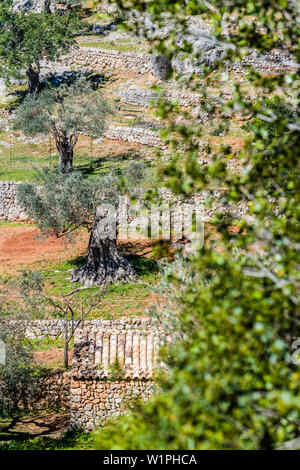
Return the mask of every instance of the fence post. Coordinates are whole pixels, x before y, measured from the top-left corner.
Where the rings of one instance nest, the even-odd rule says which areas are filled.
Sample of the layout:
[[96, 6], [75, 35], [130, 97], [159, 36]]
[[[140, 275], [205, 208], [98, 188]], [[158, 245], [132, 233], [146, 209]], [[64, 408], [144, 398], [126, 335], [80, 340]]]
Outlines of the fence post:
[[50, 134], [49, 141], [49, 148], [50, 164], [50, 169], [52, 169], [52, 153], [51, 140], [51, 136]]

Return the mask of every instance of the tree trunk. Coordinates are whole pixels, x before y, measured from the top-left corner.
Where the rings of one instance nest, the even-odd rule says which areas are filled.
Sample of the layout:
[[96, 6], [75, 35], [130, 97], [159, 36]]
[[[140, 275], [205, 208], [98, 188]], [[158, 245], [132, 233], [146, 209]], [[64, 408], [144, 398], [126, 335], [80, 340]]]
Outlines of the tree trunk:
[[44, 3], [44, 10], [47, 14], [51, 14], [52, 13], [51, 8], [51, 0], [45, 0]]
[[64, 349], [64, 367], [67, 368], [68, 366], [68, 344], [65, 344]]
[[73, 271], [71, 279], [74, 282], [81, 282], [87, 287], [94, 285], [108, 286], [111, 283], [122, 281], [126, 282], [138, 279], [134, 269], [127, 259], [118, 252], [116, 244], [116, 239], [104, 238], [101, 239], [99, 234], [96, 225], [92, 230], [89, 242], [87, 259], [86, 263], [83, 267], [77, 268]]
[[69, 321], [65, 320], [65, 334], [64, 351], [64, 367], [67, 368], [68, 366], [68, 322]]
[[38, 92], [40, 88], [40, 84], [39, 71], [34, 70], [32, 66], [30, 65], [26, 73], [28, 80], [28, 89], [29, 93], [36, 93]]
[[64, 137], [59, 140], [56, 139], [56, 145], [59, 155], [59, 164], [63, 173], [74, 170], [73, 169], [73, 147], [70, 143], [70, 139], [68, 137]]

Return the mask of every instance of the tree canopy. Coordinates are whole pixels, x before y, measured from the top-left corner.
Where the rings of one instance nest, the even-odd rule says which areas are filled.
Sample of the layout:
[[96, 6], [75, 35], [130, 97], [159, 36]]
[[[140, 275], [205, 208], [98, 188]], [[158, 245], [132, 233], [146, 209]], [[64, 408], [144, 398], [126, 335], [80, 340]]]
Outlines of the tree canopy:
[[93, 90], [90, 82], [83, 79], [79, 79], [69, 85], [64, 83], [56, 87], [48, 87], [43, 90], [37, 95], [28, 95], [16, 111], [14, 118], [14, 128], [21, 129], [25, 135], [51, 134], [55, 140], [60, 159], [59, 162], [62, 170], [73, 169], [73, 151], [81, 132], [93, 137], [100, 136], [104, 133], [107, 115], [114, 113], [112, 109], [103, 97], [100, 91]]
[[45, 234], [54, 234], [58, 237], [70, 235], [81, 227], [88, 228], [90, 235], [87, 257], [85, 265], [75, 269], [72, 274], [72, 280], [82, 282], [86, 287], [94, 284], [103, 286], [113, 282], [135, 280], [136, 276], [135, 270], [127, 260], [118, 252], [116, 244], [118, 219], [117, 214], [121, 190], [127, 192], [134, 191], [134, 189], [150, 171], [147, 166], [134, 162], [128, 169], [123, 172], [123, 184], [120, 175], [113, 172], [104, 176], [91, 179], [87, 179], [78, 171], [63, 173], [58, 169], [54, 172], [46, 170], [40, 174], [39, 185], [33, 184], [22, 184], [19, 189], [18, 196], [21, 203]]
[[51, 14], [44, 11], [39, 13], [33, 12], [27, 13], [23, 11], [18, 11], [13, 8], [13, 0], [3, 0], [0, 4], [0, 27], [1, 31], [0, 44], [0, 75], [5, 78], [8, 82], [12, 79], [21, 79], [25, 70], [29, 83], [29, 92], [37, 91], [40, 85], [39, 80], [40, 65], [42, 60], [52, 61], [57, 59], [61, 54], [66, 53], [74, 42], [74, 33], [79, 26], [78, 15], [71, 11], [61, 14], [56, 11]]

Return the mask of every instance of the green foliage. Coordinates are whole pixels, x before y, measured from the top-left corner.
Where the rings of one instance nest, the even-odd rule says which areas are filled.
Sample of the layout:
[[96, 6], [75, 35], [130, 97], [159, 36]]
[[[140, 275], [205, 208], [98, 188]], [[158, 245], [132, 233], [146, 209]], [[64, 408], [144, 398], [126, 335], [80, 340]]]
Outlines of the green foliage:
[[81, 226], [90, 227], [96, 215], [98, 205], [102, 202], [115, 202], [117, 195], [117, 177], [112, 174], [104, 178], [84, 179], [80, 172], [73, 172], [69, 174], [64, 174], [59, 171], [52, 172], [45, 170], [39, 174], [42, 191], [35, 185], [25, 183], [20, 186], [18, 194], [21, 202], [31, 216], [39, 226], [43, 232], [52, 231], [58, 236], [70, 233]]
[[[221, 158], [233, 158], [230, 148], [223, 146], [219, 155], [208, 149], [209, 159], [205, 166], [198, 163], [199, 146], [196, 139], [202, 136], [202, 128], [177, 123], [172, 118], [180, 112], [168, 103], [161, 103], [158, 115], [169, 120], [169, 129], [164, 134], [172, 148], [173, 158], [166, 166], [163, 174], [174, 193], [189, 195], [196, 191], [222, 188], [222, 204], [227, 205], [241, 203], [247, 208], [247, 215], [238, 219], [229, 214], [217, 214], [211, 221], [222, 238], [212, 241], [197, 254], [168, 268], [162, 287], [164, 301], [157, 313], [167, 328], [182, 335], [164, 355], [169, 374], [160, 374], [157, 381], [161, 391], [145, 405], [140, 405], [135, 412], [110, 423], [98, 434], [98, 449], [254, 449], [299, 448], [300, 401], [299, 396], [300, 375], [299, 365], [292, 360], [292, 343], [300, 332], [299, 307], [299, 241], [299, 163], [300, 149], [298, 92], [299, 70], [268, 77], [248, 68], [244, 77], [260, 96], [269, 96], [261, 100], [247, 97], [237, 82], [232, 84], [233, 98], [222, 107], [227, 116], [238, 112], [251, 117], [250, 126], [252, 133], [239, 157], [244, 159], [243, 170], [236, 174], [227, 169]], [[212, 26], [217, 39], [228, 45], [227, 60], [241, 60], [251, 48], [263, 53], [285, 42], [293, 59], [299, 64], [300, 53], [298, 20], [300, 7], [294, 2], [283, 1], [275, 4], [265, 1], [213, 1], [208, 4], [196, 1], [183, 2], [175, 1], [162, 3], [155, 0], [148, 2], [126, 2], [126, 7], [148, 12], [160, 27], [167, 22], [174, 25], [169, 35], [155, 40], [156, 49], [170, 58], [184, 51], [190, 58], [201, 56], [202, 50], [194, 51], [185, 33], [190, 16], [199, 15]], [[193, 89], [200, 89], [199, 77], [194, 76], [185, 84]], [[214, 68], [221, 74], [223, 64], [217, 63]], [[185, 34], [186, 41], [177, 41], [180, 34]], [[239, 231], [229, 229], [233, 225], [240, 227]], [[185, 165], [179, 165], [181, 155]], [[212, 78], [207, 76], [206, 83]]]
[[[0, 450], [88, 450], [94, 448], [94, 437], [92, 433], [87, 433], [80, 430], [73, 431], [67, 431], [62, 438], [45, 437], [41, 438], [35, 438], [29, 439], [29, 435], [27, 439], [13, 439], [9, 442], [2, 442], [0, 446]], [[1, 439], [1, 432], [0, 437]]]
[[68, 51], [74, 40], [74, 33], [79, 26], [78, 17], [74, 12], [69, 11], [62, 15], [57, 12], [50, 14], [45, 12], [37, 13], [26, 13], [23, 11], [19, 12], [13, 9], [13, 0], [3, 0], [0, 5], [0, 28], [2, 32], [0, 39], [0, 74], [9, 81], [12, 78], [22, 78], [22, 69], [26, 70], [31, 66], [39, 73], [40, 62], [43, 58], [51, 61], [56, 59], [62, 54]]
[[144, 176], [145, 186], [150, 180], [151, 170], [143, 164], [134, 161], [120, 176], [113, 172], [101, 177], [96, 177], [92, 179], [85, 179], [81, 173], [76, 171], [64, 175], [58, 170], [52, 172], [46, 169], [38, 174], [40, 178], [37, 182], [41, 188], [35, 185], [24, 183], [18, 188], [18, 196], [21, 203], [43, 232], [52, 231], [58, 236], [69, 234], [81, 226], [90, 228], [95, 220], [98, 206], [105, 203], [116, 205], [121, 192], [134, 193], [135, 188]]
[[[159, 311], [161, 320], [171, 329], [177, 328], [184, 338], [169, 348], [163, 359], [169, 369], [169, 374], [160, 374], [158, 382], [162, 392], [143, 405], [132, 414], [112, 422], [98, 433], [98, 448], [103, 449], [262, 449], [278, 447], [285, 441], [297, 437], [300, 415], [298, 391], [300, 376], [299, 367], [291, 362], [291, 343], [293, 332], [299, 330], [299, 321], [295, 313], [295, 306], [288, 292], [272, 289], [272, 281], [243, 276], [243, 262], [203, 249], [198, 257], [181, 262], [177, 260], [175, 265], [169, 267], [162, 284], [165, 296], [164, 314]], [[118, 434], [113, 432], [117, 425]]]
[[290, 123], [297, 120], [297, 114], [292, 105], [287, 103], [278, 96], [276, 96], [272, 99], [264, 97], [256, 102], [256, 113], [253, 118], [243, 127], [248, 131], [254, 132], [255, 134], [268, 140], [270, 145], [273, 139], [280, 137], [281, 133], [291, 134], [291, 129], [289, 132], [287, 128]]
[[0, 309], [1, 314], [0, 321], [3, 321], [3, 325], [9, 319], [13, 321], [17, 318], [17, 322], [20, 327], [20, 332], [24, 332], [27, 325], [34, 318], [36, 319], [44, 317], [44, 307], [41, 298], [43, 282], [40, 273], [36, 271], [21, 269], [18, 275], [12, 278], [8, 278], [5, 282], [7, 289], [3, 290], [0, 297], [1, 308]]
[[23, 316], [19, 315], [15, 315], [15, 317], [10, 317], [10, 321], [0, 312], [0, 337], [6, 346], [6, 361], [4, 365], [0, 365], [0, 414], [13, 414], [18, 411], [20, 406], [26, 406], [28, 398], [28, 390], [33, 393], [37, 384], [35, 374], [35, 367], [32, 353], [32, 349], [25, 337], [25, 332], [27, 323]]
[[104, 133], [106, 117], [113, 112], [112, 108], [106, 102], [99, 91], [95, 92], [88, 81], [83, 79], [79, 79], [71, 84], [63, 84], [57, 87], [46, 88], [38, 95], [30, 95], [26, 97], [21, 106], [17, 109], [14, 119], [14, 128], [22, 130], [25, 135], [34, 136], [40, 134], [51, 134], [55, 140], [60, 156], [65, 155], [72, 165], [72, 158], [68, 156], [68, 152], [72, 152], [77, 142], [80, 133], [88, 134], [94, 137], [100, 136]]

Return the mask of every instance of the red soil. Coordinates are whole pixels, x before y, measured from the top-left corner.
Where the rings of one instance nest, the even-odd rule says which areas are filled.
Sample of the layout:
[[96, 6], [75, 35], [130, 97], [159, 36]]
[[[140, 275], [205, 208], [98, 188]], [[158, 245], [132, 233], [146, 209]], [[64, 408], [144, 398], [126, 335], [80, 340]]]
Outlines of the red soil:
[[[62, 365], [63, 363], [63, 349], [61, 348], [54, 348], [49, 350], [41, 351], [35, 351], [34, 356], [37, 363], [41, 365], [47, 365], [56, 363]], [[73, 355], [73, 351], [71, 346], [70, 349], [68, 353], [69, 362], [70, 366], [72, 363]]]
[[[37, 228], [30, 225], [24, 225], [20, 226], [12, 225], [10, 226], [4, 226], [0, 228], [0, 270], [8, 272], [14, 271], [19, 268], [24, 264], [31, 264], [38, 261], [45, 260], [50, 260], [53, 262], [65, 259], [70, 256], [63, 239], [57, 239], [54, 235], [46, 239], [40, 239], [40, 232]], [[88, 233], [81, 232], [80, 237], [75, 242], [72, 248], [73, 254], [75, 250], [80, 255], [85, 252], [87, 245]]]

